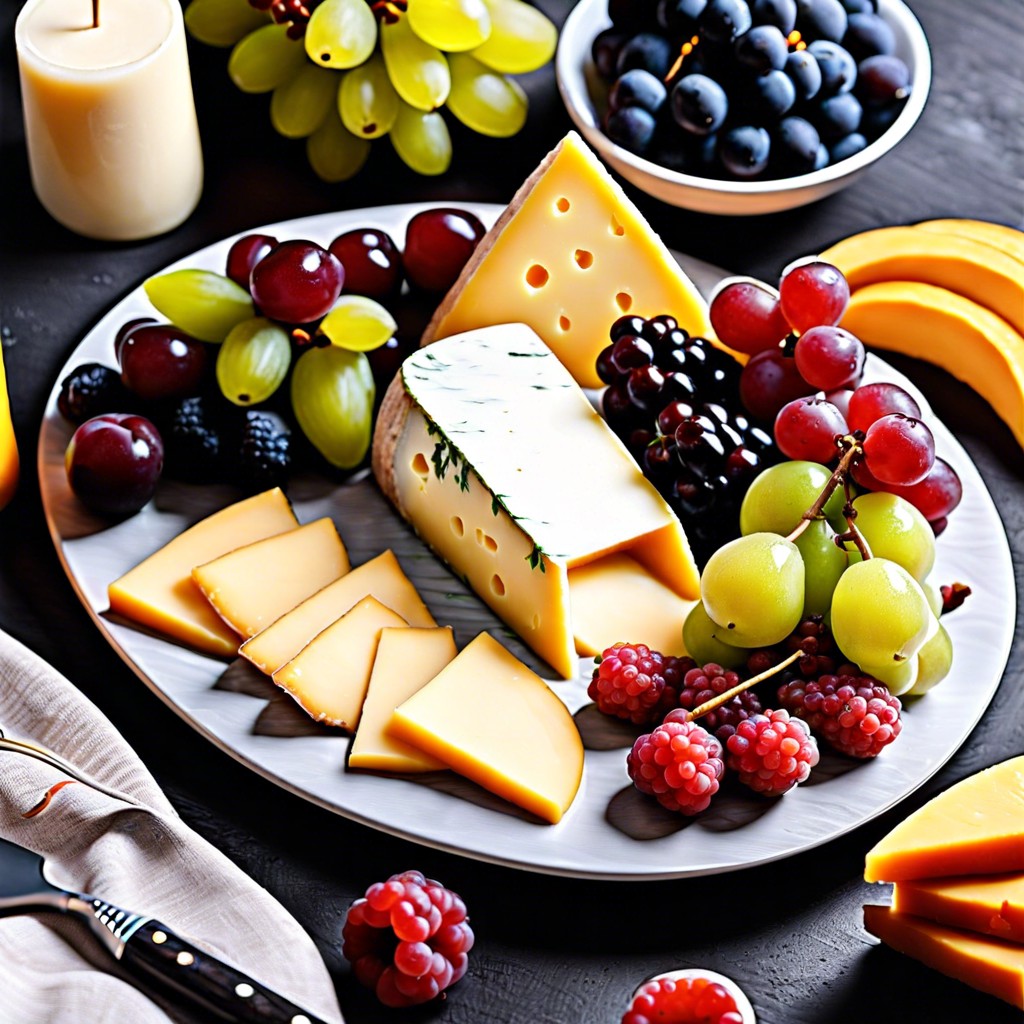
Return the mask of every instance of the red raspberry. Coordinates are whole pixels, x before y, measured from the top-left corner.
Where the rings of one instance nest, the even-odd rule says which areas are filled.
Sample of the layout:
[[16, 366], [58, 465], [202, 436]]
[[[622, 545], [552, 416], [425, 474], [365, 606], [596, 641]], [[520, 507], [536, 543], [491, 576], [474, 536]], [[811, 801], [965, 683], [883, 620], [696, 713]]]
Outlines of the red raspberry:
[[474, 936], [467, 919], [465, 904], [458, 895], [414, 870], [391, 876], [386, 882], [372, 884], [349, 910], [343, 929], [343, 954], [352, 964], [355, 975], [361, 984], [373, 988], [382, 1003], [393, 1008], [428, 1002], [465, 975]]
[[728, 766], [738, 772], [740, 781], [756, 791], [771, 796], [783, 794], [808, 777], [810, 770], [820, 760], [817, 745], [806, 723], [798, 718], [792, 719], [785, 709], [767, 711], [739, 723], [734, 734], [727, 740]]
[[665, 685], [663, 673], [665, 659], [661, 654], [642, 644], [618, 643], [604, 651], [592, 677], [587, 693], [602, 712], [640, 725], [659, 720], [658, 708]]
[[721, 984], [702, 977], [675, 979], [666, 978], [653, 980], [645, 984], [637, 991], [630, 1008], [622, 1018], [621, 1024], [743, 1024], [743, 1018], [732, 995]]
[[[686, 713], [739, 684], [741, 678], [735, 671], [727, 671], [715, 663], [709, 663], [700, 668], [693, 668], [685, 674], [683, 687], [679, 693], [678, 704], [681, 710], [666, 716], [666, 720], [685, 721]], [[761, 703], [752, 690], [745, 690], [700, 718], [702, 726], [714, 734], [721, 743], [725, 744], [729, 736], [733, 734], [738, 723], [762, 711]]]
[[857, 758], [873, 758], [898, 737], [902, 729], [901, 702], [889, 692], [887, 687], [870, 677], [854, 675], [825, 675], [816, 681], [794, 680], [779, 688], [778, 699], [782, 706], [808, 723], [813, 732], [841, 752]]
[[724, 772], [723, 750], [719, 741], [696, 723], [674, 721], [664, 723], [636, 740], [627, 758], [627, 770], [637, 789], [646, 794], [655, 796], [665, 808], [692, 816], [707, 808]]

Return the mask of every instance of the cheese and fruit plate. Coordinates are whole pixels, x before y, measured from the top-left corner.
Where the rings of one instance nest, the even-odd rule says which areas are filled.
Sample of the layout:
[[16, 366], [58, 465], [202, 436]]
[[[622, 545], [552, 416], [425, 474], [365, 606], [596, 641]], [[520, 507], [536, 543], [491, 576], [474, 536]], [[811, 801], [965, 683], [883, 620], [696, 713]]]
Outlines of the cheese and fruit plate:
[[[913, 386], [839, 325], [849, 298], [845, 276], [820, 258], [798, 259], [775, 288], [672, 254], [578, 137], [566, 136], [508, 204], [400, 205], [326, 214], [261, 227], [183, 257], [124, 298], [80, 341], [55, 383], [42, 425], [38, 454], [43, 504], [58, 556], [99, 631], [145, 683], [199, 732], [262, 776], [321, 806], [387, 832], [467, 856], [541, 872], [611, 880], [710, 875], [778, 859], [825, 843], [882, 813], [920, 786], [958, 749], [989, 705], [1005, 668], [1017, 610], [1009, 551], [998, 513], [970, 459]], [[1022, 390], [992, 378], [993, 403], [1009, 423]], [[938, 284], [902, 268], [908, 292], [922, 294]], [[926, 229], [909, 246], [936, 247]]]

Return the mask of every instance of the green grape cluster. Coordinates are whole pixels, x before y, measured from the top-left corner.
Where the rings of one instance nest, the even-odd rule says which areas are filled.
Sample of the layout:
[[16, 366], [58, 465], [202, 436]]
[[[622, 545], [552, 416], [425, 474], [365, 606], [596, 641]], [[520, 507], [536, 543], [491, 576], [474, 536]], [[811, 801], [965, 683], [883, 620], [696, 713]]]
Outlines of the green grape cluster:
[[351, 178], [364, 166], [373, 139], [388, 136], [398, 156], [417, 173], [436, 176], [449, 169], [453, 144], [442, 108], [476, 133], [497, 138], [514, 136], [526, 123], [527, 95], [512, 76], [536, 70], [551, 60], [557, 41], [557, 29], [545, 15], [522, 0], [290, 0], [192, 0], [184, 15], [192, 36], [213, 46], [232, 47], [227, 70], [237, 88], [248, 93], [270, 93], [270, 117], [274, 129], [287, 138], [305, 139], [307, 157], [315, 173], [331, 183]]
[[799, 530], [795, 528], [830, 483], [831, 472], [817, 463], [796, 460], [771, 467], [757, 477], [745, 496], [740, 515], [742, 536], [721, 547], [709, 558], [701, 578], [701, 599], [686, 619], [683, 635], [686, 648], [693, 658], [735, 668], [744, 664], [752, 648], [769, 647], [785, 639], [806, 616], [823, 615], [841, 652], [865, 672], [886, 684], [894, 695], [923, 693], [948, 674], [952, 661], [952, 642], [938, 620], [942, 607], [941, 591], [930, 576], [935, 558], [934, 533], [924, 516], [904, 498], [882, 491], [858, 495], [851, 502], [861, 547], [848, 538], [845, 489], [837, 486], [818, 514]]

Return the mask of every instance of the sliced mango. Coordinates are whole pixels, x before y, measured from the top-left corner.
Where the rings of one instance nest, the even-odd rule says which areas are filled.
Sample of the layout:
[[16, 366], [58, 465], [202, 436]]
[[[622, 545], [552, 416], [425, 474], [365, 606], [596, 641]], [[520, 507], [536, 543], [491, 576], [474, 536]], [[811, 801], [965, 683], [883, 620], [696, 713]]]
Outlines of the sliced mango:
[[1024, 231], [999, 223], [979, 220], [947, 218], [925, 221], [914, 225], [915, 229], [948, 234], [970, 238], [997, 248], [1024, 263]]
[[895, 351], [938, 364], [975, 389], [1007, 424], [1019, 443], [1024, 447], [1024, 338], [1005, 321], [982, 306], [954, 292], [918, 281], [889, 281], [865, 286], [854, 292], [841, 325], [863, 340], [867, 345]]
[[850, 237], [823, 252], [821, 258], [839, 268], [847, 278], [852, 291], [882, 281], [915, 281], [941, 287], [960, 294], [999, 315], [1020, 334], [1024, 334], [1024, 263], [989, 244], [956, 235], [920, 230], [915, 227], [887, 227], [864, 232]]

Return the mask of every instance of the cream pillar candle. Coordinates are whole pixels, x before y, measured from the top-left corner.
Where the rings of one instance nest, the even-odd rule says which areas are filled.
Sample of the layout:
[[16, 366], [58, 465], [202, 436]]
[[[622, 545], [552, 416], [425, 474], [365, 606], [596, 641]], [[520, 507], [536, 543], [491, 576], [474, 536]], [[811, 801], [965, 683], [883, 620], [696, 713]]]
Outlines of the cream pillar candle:
[[100, 239], [129, 240], [153, 236], [179, 225], [194, 210], [202, 188], [202, 158], [188, 64], [182, 13], [178, 0], [99, 0], [99, 26], [92, 27], [92, 0], [29, 0], [17, 19], [16, 34], [26, 136], [33, 185], [41, 203], [55, 219], [80, 234]]

